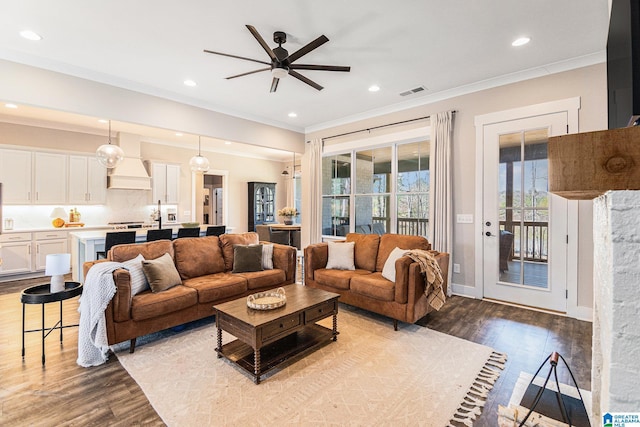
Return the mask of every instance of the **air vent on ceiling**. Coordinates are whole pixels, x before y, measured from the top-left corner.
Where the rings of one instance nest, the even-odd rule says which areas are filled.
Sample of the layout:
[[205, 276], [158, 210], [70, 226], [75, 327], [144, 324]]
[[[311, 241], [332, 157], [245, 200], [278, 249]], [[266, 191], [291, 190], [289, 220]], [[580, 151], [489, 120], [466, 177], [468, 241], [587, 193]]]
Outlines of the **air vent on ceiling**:
[[427, 90], [427, 88], [423, 86], [419, 86], [417, 87], [400, 93], [400, 96], [406, 96], [421, 92]]

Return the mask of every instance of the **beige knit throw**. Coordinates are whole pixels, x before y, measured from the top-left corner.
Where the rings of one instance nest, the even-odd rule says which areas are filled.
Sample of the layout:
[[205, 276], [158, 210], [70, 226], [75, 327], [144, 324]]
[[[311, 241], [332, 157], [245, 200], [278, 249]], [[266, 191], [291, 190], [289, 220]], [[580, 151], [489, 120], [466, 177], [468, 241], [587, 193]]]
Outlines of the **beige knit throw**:
[[429, 251], [418, 249], [414, 249], [406, 252], [405, 255], [419, 263], [421, 271], [424, 275], [426, 280], [425, 293], [428, 302], [435, 310], [439, 310], [444, 304], [446, 298], [442, 287], [444, 281], [441, 269], [434, 255]]

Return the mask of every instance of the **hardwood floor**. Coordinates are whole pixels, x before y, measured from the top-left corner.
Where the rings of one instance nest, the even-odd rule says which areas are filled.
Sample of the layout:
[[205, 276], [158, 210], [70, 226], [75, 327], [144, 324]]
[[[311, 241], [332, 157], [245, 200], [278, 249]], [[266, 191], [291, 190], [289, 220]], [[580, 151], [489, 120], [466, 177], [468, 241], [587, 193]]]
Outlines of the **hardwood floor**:
[[[0, 426], [43, 425], [83, 425], [153, 426], [164, 425], [138, 386], [112, 355], [105, 365], [89, 368], [79, 367], [75, 362], [77, 355], [77, 329], [65, 328], [64, 341], [60, 344], [58, 332], [53, 332], [46, 340], [46, 367], [41, 366], [40, 333], [27, 334], [25, 359], [21, 358], [21, 306], [19, 291], [33, 284], [47, 282], [42, 280], [0, 283]], [[440, 312], [431, 314], [417, 323], [435, 330], [489, 346], [508, 355], [508, 363], [490, 394], [482, 415], [474, 425], [482, 427], [496, 426], [498, 404], [507, 404], [520, 371], [533, 373], [552, 351], [558, 351], [568, 362], [581, 388], [590, 390], [591, 348], [591, 323], [489, 302], [459, 297], [451, 297]], [[63, 302], [65, 324], [78, 322], [77, 298]], [[27, 329], [40, 328], [40, 305], [27, 305]], [[47, 326], [57, 322], [58, 304], [50, 304], [46, 309]], [[565, 369], [559, 368], [560, 381], [569, 383], [569, 377]]]

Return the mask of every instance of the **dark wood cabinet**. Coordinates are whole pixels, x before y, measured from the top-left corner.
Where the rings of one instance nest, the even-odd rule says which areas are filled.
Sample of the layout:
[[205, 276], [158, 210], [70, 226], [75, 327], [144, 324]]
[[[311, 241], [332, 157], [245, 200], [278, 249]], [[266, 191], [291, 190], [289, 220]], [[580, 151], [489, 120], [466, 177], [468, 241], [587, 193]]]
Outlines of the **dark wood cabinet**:
[[275, 199], [275, 183], [255, 182], [248, 182], [248, 231], [255, 231], [255, 226], [266, 223], [274, 223], [276, 218]]

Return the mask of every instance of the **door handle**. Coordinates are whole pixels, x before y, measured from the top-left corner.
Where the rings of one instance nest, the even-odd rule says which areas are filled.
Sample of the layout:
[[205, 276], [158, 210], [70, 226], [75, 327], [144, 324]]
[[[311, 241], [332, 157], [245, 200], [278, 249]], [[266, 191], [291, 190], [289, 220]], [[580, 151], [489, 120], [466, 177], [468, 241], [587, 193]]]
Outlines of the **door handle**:
[[488, 237], [495, 237], [497, 236], [493, 234], [489, 231], [488, 231], [484, 234]]

